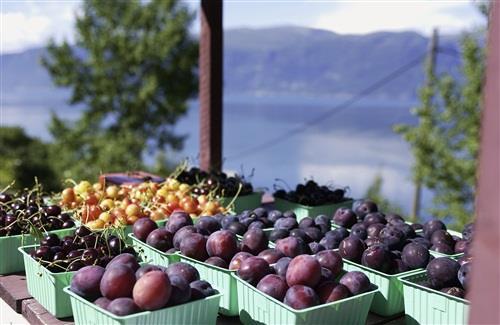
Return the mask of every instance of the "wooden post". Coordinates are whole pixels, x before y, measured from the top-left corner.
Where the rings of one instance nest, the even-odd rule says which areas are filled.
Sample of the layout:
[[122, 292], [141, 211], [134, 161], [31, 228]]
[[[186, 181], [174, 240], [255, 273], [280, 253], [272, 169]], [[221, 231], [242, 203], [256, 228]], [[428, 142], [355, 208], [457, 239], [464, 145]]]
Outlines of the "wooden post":
[[469, 296], [471, 300], [471, 310], [469, 324], [500, 324], [500, 210], [499, 196], [500, 195], [500, 91], [500, 2], [492, 1], [489, 31], [488, 36], [488, 46], [486, 68], [486, 80], [484, 96], [484, 107], [481, 123], [481, 139], [480, 143], [478, 191], [476, 203], [476, 217], [473, 247], [473, 258], [472, 281]]
[[[429, 44], [427, 62], [426, 68], [428, 71], [428, 78], [426, 81], [428, 87], [432, 86], [434, 82], [434, 78], [436, 62], [436, 57], [438, 45], [438, 29], [434, 27], [432, 36]], [[413, 222], [417, 222], [420, 215], [421, 203], [422, 182], [418, 178], [415, 182], [415, 188], [413, 200], [412, 212], [411, 217]], [[429, 105], [432, 103], [428, 103]]]
[[201, 0], [201, 26], [199, 52], [199, 94], [200, 116], [200, 167], [204, 170], [220, 170], [222, 167], [222, 134], [223, 100], [223, 38], [222, 17], [223, 5], [222, 0]]

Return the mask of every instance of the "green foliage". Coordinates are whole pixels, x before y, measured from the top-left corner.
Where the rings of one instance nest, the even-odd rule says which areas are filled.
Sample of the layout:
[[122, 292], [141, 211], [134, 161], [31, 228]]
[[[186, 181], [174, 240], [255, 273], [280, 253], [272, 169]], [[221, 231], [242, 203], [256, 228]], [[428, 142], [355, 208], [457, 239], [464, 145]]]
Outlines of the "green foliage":
[[402, 215], [404, 210], [398, 205], [392, 202], [385, 197], [382, 192], [383, 182], [383, 178], [381, 174], [377, 174], [372, 182], [367, 189], [364, 197], [368, 198], [373, 201], [377, 203], [379, 210], [385, 213], [394, 213]]
[[83, 3], [83, 13], [76, 20], [76, 46], [70, 46], [66, 41], [59, 45], [51, 41], [48, 46], [48, 55], [42, 58], [42, 63], [47, 69], [56, 85], [71, 89], [70, 103], [84, 105], [85, 109], [80, 119], [72, 124], [53, 116], [50, 129], [54, 138], [54, 153], [58, 153], [57, 170], [63, 172], [65, 177], [94, 179], [99, 172], [120, 171], [143, 168], [142, 156], [147, 149], [150, 154], [155, 150], [178, 149], [182, 148], [183, 138], [173, 133], [173, 125], [187, 110], [187, 101], [197, 90], [196, 66], [198, 57], [197, 44], [189, 34], [189, 26], [193, 17], [184, 4], [175, 0], [129, 1], [108, 1], [90, 0]]
[[470, 221], [474, 212], [474, 201], [478, 150], [481, 107], [481, 94], [485, 60], [484, 50], [472, 35], [464, 35], [462, 41], [462, 70], [464, 78], [463, 82], [459, 82], [447, 74], [436, 78], [428, 68], [426, 77], [430, 78], [430, 84], [421, 89], [421, 105], [414, 110], [414, 114], [419, 117], [419, 124], [415, 126], [405, 125], [400, 125], [395, 128], [411, 145], [415, 161], [413, 172], [415, 182], [420, 182], [434, 192], [433, 206], [430, 212], [438, 218], [451, 217], [457, 227]]
[[2, 163], [0, 166], [0, 189], [4, 188], [15, 181], [12, 188], [17, 189], [31, 188], [35, 183], [35, 177], [37, 177], [39, 182], [44, 183], [44, 190], [54, 190], [58, 189], [59, 181], [56, 177], [51, 165], [52, 158], [50, 154], [49, 146], [37, 139], [27, 135], [22, 128], [16, 127], [0, 127], [0, 155], [2, 158]]

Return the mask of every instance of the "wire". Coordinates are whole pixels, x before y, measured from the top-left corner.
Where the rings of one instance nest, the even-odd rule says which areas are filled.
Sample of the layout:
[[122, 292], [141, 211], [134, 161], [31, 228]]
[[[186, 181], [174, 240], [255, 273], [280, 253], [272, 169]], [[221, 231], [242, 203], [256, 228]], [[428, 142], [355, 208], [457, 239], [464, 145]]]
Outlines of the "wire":
[[383, 87], [388, 83], [422, 62], [428, 54], [424, 53], [413, 60], [395, 70], [377, 81], [354, 96], [334, 107], [330, 110], [309, 121], [282, 134], [260, 144], [244, 150], [233, 156], [226, 157], [227, 160], [245, 157], [254, 154], [259, 151], [267, 149], [276, 145], [281, 142], [285, 141], [296, 135], [304, 132], [307, 128], [325, 121], [327, 119], [341, 112], [364, 97]]

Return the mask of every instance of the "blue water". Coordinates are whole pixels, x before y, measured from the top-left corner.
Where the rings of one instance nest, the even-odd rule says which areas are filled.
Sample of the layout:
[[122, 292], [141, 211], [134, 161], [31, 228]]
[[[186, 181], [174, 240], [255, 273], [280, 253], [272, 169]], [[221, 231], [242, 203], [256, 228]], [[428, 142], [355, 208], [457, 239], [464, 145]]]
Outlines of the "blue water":
[[[249, 151], [253, 147], [295, 129], [302, 129], [306, 122], [329, 111], [343, 100], [289, 95], [263, 97], [248, 95], [227, 95], [224, 102], [223, 139], [224, 170], [248, 174], [254, 169], [252, 181], [256, 187], [272, 190], [276, 178], [282, 179], [292, 186], [311, 177], [321, 183], [349, 188], [352, 197], [361, 197], [377, 173], [381, 173], [384, 180], [383, 192], [408, 212], [413, 190], [410, 180], [410, 169], [412, 160], [408, 145], [396, 134], [392, 133], [392, 125], [399, 123], [415, 123], [408, 110], [415, 104], [390, 100], [380, 101], [369, 100], [357, 104], [311, 127], [307, 127], [297, 135], [292, 134], [283, 141], [273, 146]], [[46, 127], [50, 119], [50, 109], [42, 105], [2, 105], [0, 113], [0, 124], [5, 125], [19, 125], [25, 127], [29, 134], [45, 139], [50, 137]], [[176, 126], [177, 133], [187, 135], [184, 150], [170, 157], [177, 160], [187, 158], [196, 165], [199, 151], [199, 118], [197, 101], [192, 101], [187, 116], [183, 117]], [[56, 111], [62, 117], [70, 120], [78, 117], [81, 109], [67, 107], [62, 104], [50, 107], [61, 107]], [[424, 192], [424, 206], [428, 203], [430, 196]]]

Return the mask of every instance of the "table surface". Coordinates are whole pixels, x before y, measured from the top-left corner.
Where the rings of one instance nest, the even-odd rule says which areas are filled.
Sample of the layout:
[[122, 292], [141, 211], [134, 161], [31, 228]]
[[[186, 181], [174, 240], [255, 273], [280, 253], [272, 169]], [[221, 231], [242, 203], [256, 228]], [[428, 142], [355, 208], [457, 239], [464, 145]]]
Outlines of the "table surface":
[[[68, 325], [73, 324], [72, 318], [61, 320], [57, 319], [44, 309], [36, 300], [31, 297], [27, 291], [25, 278], [23, 274], [16, 274], [14, 275], [0, 276], [0, 310], [0, 324], [17, 324], [22, 325], [26, 324], [41, 325]], [[404, 315], [398, 315], [391, 317], [383, 317], [370, 313], [366, 323], [368, 325], [378, 325], [382, 324], [395, 325], [404, 325]], [[241, 324], [238, 317], [227, 317], [218, 315], [217, 325], [234, 325]]]

